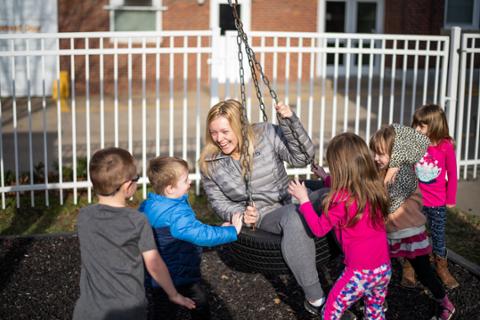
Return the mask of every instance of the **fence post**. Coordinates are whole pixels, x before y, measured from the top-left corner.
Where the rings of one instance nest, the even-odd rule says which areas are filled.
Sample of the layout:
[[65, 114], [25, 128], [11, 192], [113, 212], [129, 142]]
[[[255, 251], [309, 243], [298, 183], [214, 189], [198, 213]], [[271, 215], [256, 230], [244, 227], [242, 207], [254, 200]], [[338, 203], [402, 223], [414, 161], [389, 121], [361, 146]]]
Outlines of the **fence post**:
[[[462, 140], [464, 113], [465, 89], [465, 81], [467, 66], [467, 58], [465, 50], [457, 50], [460, 61], [460, 67], [459, 71], [460, 77], [458, 88], [458, 94], [459, 98], [457, 104], [457, 109], [456, 126], [455, 130], [456, 132], [455, 141], [455, 145], [457, 164], [457, 177], [460, 178], [460, 170], [462, 166], [461, 162]], [[464, 49], [467, 45], [467, 43], [462, 43]], [[466, 163], [465, 165], [465, 171], [466, 169]]]
[[211, 82], [210, 89], [210, 106], [212, 106], [219, 101], [219, 81], [216, 73], [215, 75], [216, 66], [220, 63], [217, 61], [218, 57], [214, 48], [216, 48], [216, 44], [220, 43], [220, 28], [212, 28], [212, 32], [211, 45], [212, 51], [210, 61], [210, 84]]
[[450, 135], [454, 137], [455, 130], [455, 126], [456, 112], [458, 107], [460, 107], [457, 102], [458, 90], [459, 66], [459, 62], [461, 38], [461, 27], [452, 27], [451, 31], [450, 44], [449, 66], [447, 95], [448, 99], [448, 109], [445, 105], [445, 110], [447, 115], [447, 119], [449, 126]]

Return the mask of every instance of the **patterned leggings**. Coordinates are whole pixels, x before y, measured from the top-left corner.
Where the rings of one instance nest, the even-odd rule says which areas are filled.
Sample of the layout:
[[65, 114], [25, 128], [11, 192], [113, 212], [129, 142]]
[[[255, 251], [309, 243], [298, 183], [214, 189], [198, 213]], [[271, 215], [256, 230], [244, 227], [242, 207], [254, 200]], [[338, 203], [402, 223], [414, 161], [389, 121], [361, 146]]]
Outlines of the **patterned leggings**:
[[340, 319], [342, 315], [350, 306], [363, 297], [365, 306], [365, 319], [385, 319], [383, 308], [383, 304], [387, 293], [388, 286], [392, 273], [390, 264], [384, 264], [374, 269], [359, 270], [346, 267], [342, 274], [331, 289], [322, 311], [323, 315], [322, 319]]
[[444, 258], [447, 256], [446, 244], [445, 239], [446, 213], [446, 206], [434, 207], [427, 207], [423, 206], [423, 212], [427, 219], [428, 224], [432, 241], [433, 251], [435, 254]]

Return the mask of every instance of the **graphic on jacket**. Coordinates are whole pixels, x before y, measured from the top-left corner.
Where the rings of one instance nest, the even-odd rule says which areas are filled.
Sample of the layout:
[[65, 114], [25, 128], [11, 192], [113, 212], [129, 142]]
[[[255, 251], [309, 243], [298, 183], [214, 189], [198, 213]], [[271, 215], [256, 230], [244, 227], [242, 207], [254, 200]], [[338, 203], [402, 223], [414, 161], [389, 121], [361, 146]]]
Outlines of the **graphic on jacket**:
[[435, 182], [437, 177], [441, 174], [442, 168], [438, 166], [438, 160], [433, 159], [433, 157], [427, 152], [419, 162], [415, 166], [416, 175], [421, 183], [429, 184]]

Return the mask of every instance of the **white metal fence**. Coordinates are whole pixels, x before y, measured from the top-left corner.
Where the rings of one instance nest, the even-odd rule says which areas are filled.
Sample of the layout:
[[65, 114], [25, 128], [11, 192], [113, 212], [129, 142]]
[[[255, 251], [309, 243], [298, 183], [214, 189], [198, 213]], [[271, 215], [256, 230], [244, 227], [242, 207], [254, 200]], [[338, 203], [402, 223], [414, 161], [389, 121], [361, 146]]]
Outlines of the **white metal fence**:
[[[0, 67], [2, 71], [0, 86], [0, 190], [3, 208], [9, 200], [20, 204], [20, 193], [30, 193], [30, 205], [49, 202], [50, 190], [57, 189], [63, 202], [63, 190], [73, 190], [73, 200], [77, 201], [79, 189], [86, 189], [89, 202], [92, 197], [87, 168], [92, 151], [107, 146], [125, 147], [136, 156], [143, 177], [140, 181], [145, 196], [147, 186], [146, 169], [148, 159], [159, 154], [175, 155], [188, 159], [192, 168], [191, 177], [199, 185], [198, 159], [203, 140], [205, 115], [211, 105], [220, 99], [239, 96], [237, 49], [234, 32], [222, 37], [217, 30], [151, 33], [87, 33], [0, 35]], [[460, 43], [461, 30], [455, 29], [451, 36], [371, 35], [268, 32], [250, 32], [250, 41], [259, 61], [281, 99], [293, 106], [305, 125], [317, 148], [317, 159], [322, 162], [326, 144], [332, 136], [344, 131], [353, 131], [366, 139], [383, 124], [397, 122], [408, 124], [416, 107], [425, 103], [438, 103], [446, 107], [452, 134], [456, 132], [457, 154], [464, 179], [471, 173], [476, 179], [478, 160], [478, 101], [472, 97], [478, 94], [478, 67], [474, 55], [478, 50], [479, 35], [465, 35]], [[69, 95], [67, 99], [52, 100], [49, 79], [49, 65], [53, 73], [54, 85], [61, 90], [63, 70], [68, 72]], [[247, 106], [251, 121], [261, 120], [254, 88], [251, 81], [248, 85]], [[308, 174], [308, 168], [288, 170], [292, 174]], [[274, 111], [268, 99], [270, 121], [275, 122]], [[22, 92], [16, 90], [20, 78], [24, 82]], [[462, 43], [461, 57], [456, 53]]]
[[480, 83], [479, 79], [480, 65], [480, 34], [463, 34], [461, 44], [461, 52], [459, 76], [459, 97], [456, 124], [456, 131], [455, 135], [456, 141], [456, 150], [459, 167], [460, 177], [466, 179], [470, 175], [476, 180], [478, 172], [478, 166], [480, 163], [479, 152], [480, 140], [479, 136], [480, 132]]

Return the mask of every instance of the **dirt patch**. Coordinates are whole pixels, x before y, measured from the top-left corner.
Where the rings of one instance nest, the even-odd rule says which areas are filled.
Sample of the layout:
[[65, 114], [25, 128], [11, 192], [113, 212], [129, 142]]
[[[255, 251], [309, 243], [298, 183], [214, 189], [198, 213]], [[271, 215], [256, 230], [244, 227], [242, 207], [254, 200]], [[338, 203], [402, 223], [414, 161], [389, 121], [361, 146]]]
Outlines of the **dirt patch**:
[[[74, 305], [79, 293], [78, 285], [80, 273], [80, 256], [77, 236], [57, 236], [59, 237], [22, 238], [0, 239], [0, 319], [71, 319]], [[210, 291], [211, 299], [212, 318], [225, 320], [234, 319], [273, 319], [277, 320], [290, 319], [314, 319], [303, 308], [303, 294], [291, 276], [266, 277], [260, 274], [240, 272], [231, 263], [229, 252], [225, 247], [205, 252], [202, 262], [202, 268], [205, 284]], [[389, 287], [387, 319], [430, 319], [434, 311], [435, 303], [422, 289], [406, 290], [399, 286], [399, 266], [394, 263], [394, 276]], [[458, 309], [453, 319], [480, 319], [480, 280], [458, 266], [452, 265], [451, 270], [460, 283], [460, 287], [448, 293]], [[342, 268], [338, 259], [330, 262], [327, 266], [334, 280]], [[328, 289], [328, 281], [322, 276], [323, 287]], [[353, 310], [357, 315], [361, 315], [358, 304]], [[183, 313], [182, 318], [188, 319], [188, 315]]]

